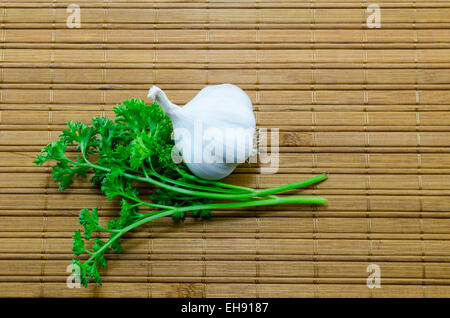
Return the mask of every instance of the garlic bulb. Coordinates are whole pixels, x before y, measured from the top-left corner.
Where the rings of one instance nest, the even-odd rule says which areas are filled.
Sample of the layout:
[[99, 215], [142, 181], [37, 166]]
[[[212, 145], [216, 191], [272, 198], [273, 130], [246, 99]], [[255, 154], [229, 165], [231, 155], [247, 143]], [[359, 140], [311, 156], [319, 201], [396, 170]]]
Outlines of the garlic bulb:
[[238, 164], [244, 162], [253, 152], [253, 138], [255, 131], [255, 120], [251, 100], [243, 90], [232, 84], [209, 85], [202, 89], [196, 96], [183, 107], [173, 104], [159, 87], [153, 86], [147, 95], [159, 104], [172, 121], [174, 130], [175, 147], [181, 153], [183, 160], [192, 173], [204, 179], [211, 180], [219, 180], [229, 175], [236, 168]]

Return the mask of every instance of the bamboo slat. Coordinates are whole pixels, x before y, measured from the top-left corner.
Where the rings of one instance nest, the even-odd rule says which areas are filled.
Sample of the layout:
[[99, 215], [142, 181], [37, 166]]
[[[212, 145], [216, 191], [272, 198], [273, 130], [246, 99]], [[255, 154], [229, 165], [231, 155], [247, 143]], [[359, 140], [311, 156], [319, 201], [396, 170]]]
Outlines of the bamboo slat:
[[[76, 1], [81, 9], [81, 28], [67, 27], [67, 6], [74, 1], [17, 0], [0, 2], [0, 297], [450, 297], [450, 114], [450, 2], [442, 0], [424, 1], [380, 0], [381, 27], [368, 28], [367, 1], [347, 0], [338, 3], [327, 0], [304, 1], [198, 0], [183, 2], [176, 0], [146, 1], [142, 0]], [[77, 217], [81, 207], [98, 208], [101, 222], [106, 222], [118, 214], [119, 200], [110, 201], [86, 180], [77, 179], [71, 189], [61, 192], [51, 178], [51, 163], [38, 168], [31, 162], [44, 145], [57, 138], [68, 120], [90, 122], [93, 116], [113, 117], [113, 106], [128, 98], [145, 98], [151, 84], [162, 87], [173, 102], [184, 106], [203, 86], [227, 82], [237, 84], [247, 92], [254, 105], [257, 126], [269, 129], [268, 142], [278, 128], [279, 149], [277, 173], [262, 173], [271, 163], [244, 163], [225, 181], [256, 188], [272, 187], [327, 172], [330, 179], [315, 186], [281, 195], [322, 195], [330, 200], [327, 207], [285, 205], [214, 212], [214, 219], [206, 221], [190, 218], [178, 224], [166, 217], [129, 232], [122, 241], [125, 253], [108, 255], [108, 268], [102, 272], [103, 286], [85, 289], [67, 288], [66, 283], [72, 251], [71, 235], [79, 227]], [[381, 288], [367, 288], [368, 266], [375, 263], [381, 270]], [[154, 188], [143, 185], [141, 195], [149, 196]]]

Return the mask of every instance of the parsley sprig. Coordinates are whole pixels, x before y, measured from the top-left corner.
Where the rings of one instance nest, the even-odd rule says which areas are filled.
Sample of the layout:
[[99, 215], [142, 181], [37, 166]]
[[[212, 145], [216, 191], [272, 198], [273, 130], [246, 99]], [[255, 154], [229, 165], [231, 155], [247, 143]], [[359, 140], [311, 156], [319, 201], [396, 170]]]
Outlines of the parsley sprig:
[[[74, 232], [72, 250], [75, 256], [87, 255], [87, 259], [83, 262], [78, 258], [73, 259], [72, 263], [77, 266], [74, 271], [83, 286], [87, 287], [91, 280], [101, 285], [102, 281], [99, 269], [106, 267], [107, 261], [104, 254], [112, 251], [118, 253], [122, 251], [120, 240], [124, 234], [141, 225], [162, 217], [171, 216], [175, 219], [183, 219], [188, 211], [199, 218], [211, 218], [212, 210], [284, 204], [326, 204], [326, 199], [321, 197], [305, 197], [301, 196], [279, 197], [275, 193], [308, 186], [326, 179], [326, 175], [322, 174], [309, 179], [277, 187], [265, 189], [256, 189], [203, 179], [191, 174], [183, 163], [177, 164], [171, 159], [174, 143], [171, 136], [173, 131], [171, 121], [157, 104], [147, 105], [143, 100], [129, 99], [114, 107], [115, 119], [111, 120], [105, 117], [93, 117], [91, 125], [72, 121], [67, 123], [67, 128], [62, 131], [58, 140], [52, 142], [43, 148], [34, 161], [39, 166], [50, 160], [57, 161], [52, 170], [52, 175], [60, 190], [64, 190], [71, 186], [75, 177], [87, 178], [88, 173], [93, 173], [90, 182], [100, 187], [103, 193], [111, 200], [117, 197], [121, 198], [119, 216], [107, 222], [106, 226], [100, 223], [97, 208], [83, 208], [79, 215], [79, 222], [83, 229]], [[156, 188], [149, 200], [139, 193], [136, 183], [148, 183]], [[95, 232], [105, 232], [109, 239], [92, 238]], [[139, 206], [150, 207], [150, 213], [139, 213]], [[225, 202], [214, 202], [218, 200]]]

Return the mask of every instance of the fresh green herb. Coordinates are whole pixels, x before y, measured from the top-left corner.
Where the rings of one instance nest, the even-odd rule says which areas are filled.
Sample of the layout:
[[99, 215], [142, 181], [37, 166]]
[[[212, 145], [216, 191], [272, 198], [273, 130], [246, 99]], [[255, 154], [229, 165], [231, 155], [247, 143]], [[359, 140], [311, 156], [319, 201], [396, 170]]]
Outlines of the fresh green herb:
[[[175, 219], [183, 219], [186, 212], [191, 212], [194, 216], [202, 218], [211, 218], [212, 210], [284, 204], [326, 204], [326, 199], [321, 197], [305, 197], [299, 196], [283, 197], [275, 196], [276, 193], [306, 186], [325, 180], [327, 176], [322, 174], [303, 181], [267, 189], [255, 189], [213, 181], [204, 180], [191, 174], [183, 163], [177, 165], [172, 159], [172, 152], [174, 145], [171, 135], [173, 130], [170, 120], [156, 103], [147, 106], [143, 100], [130, 99], [114, 107], [115, 121], [102, 117], [93, 117], [91, 125], [72, 121], [67, 123], [68, 128], [63, 130], [58, 141], [53, 141], [44, 148], [34, 161], [39, 166], [49, 160], [55, 160], [56, 164], [52, 170], [52, 175], [61, 190], [68, 188], [78, 176], [85, 178], [88, 172], [93, 172], [90, 182], [99, 186], [110, 200], [121, 196], [121, 208], [119, 217], [107, 222], [106, 227], [100, 224], [97, 209], [83, 208], [79, 215], [79, 223], [84, 228], [73, 233], [73, 252], [76, 257], [87, 253], [88, 259], [83, 263], [77, 258], [71, 262], [80, 268], [76, 271], [82, 285], [87, 287], [90, 280], [102, 284], [98, 267], [105, 268], [107, 261], [104, 254], [113, 251], [117, 253], [123, 251], [119, 241], [124, 234], [143, 224], [162, 217], [171, 216]], [[139, 193], [136, 182], [146, 183], [156, 187], [150, 201], [146, 200]], [[104, 240], [94, 237], [90, 250], [86, 247], [94, 232], [108, 233], [109, 239]], [[139, 205], [151, 208], [149, 213], [139, 213]], [[76, 160], [67, 154], [77, 152]], [[226, 201], [219, 203], [215, 200]]]

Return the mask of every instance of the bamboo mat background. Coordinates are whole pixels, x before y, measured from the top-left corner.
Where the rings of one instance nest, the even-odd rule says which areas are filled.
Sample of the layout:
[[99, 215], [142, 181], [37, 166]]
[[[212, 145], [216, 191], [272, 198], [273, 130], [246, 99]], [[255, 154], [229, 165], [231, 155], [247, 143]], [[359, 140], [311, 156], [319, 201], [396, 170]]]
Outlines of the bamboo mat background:
[[[0, 98], [0, 297], [385, 297], [450, 297], [450, 243], [450, 127], [450, 2], [442, 1], [289, 1], [151, 1], [58, 1], [1, 1]], [[280, 167], [277, 174], [261, 175], [255, 166], [241, 166], [227, 181], [259, 188], [292, 182], [323, 172], [330, 172], [329, 180], [299, 193], [327, 196], [329, 207], [288, 206], [214, 213], [217, 217], [204, 222], [188, 218], [180, 225], [167, 218], [142, 227], [125, 238], [123, 255], [110, 255], [103, 286], [72, 290], [66, 287], [67, 267], [71, 258], [71, 233], [78, 228], [77, 215], [82, 207], [99, 207], [103, 222], [118, 213], [116, 201], [110, 202], [83, 180], [61, 193], [52, 181], [49, 167], [34, 167], [32, 160], [44, 145], [57, 137], [66, 120], [90, 121], [91, 116], [111, 115], [112, 106], [129, 97], [144, 98], [152, 83], [162, 87], [176, 104], [185, 104], [205, 85], [229, 81], [242, 87], [253, 100], [258, 126], [280, 129]], [[81, 29], [68, 29], [66, 7], [73, 2], [81, 7]], [[366, 24], [370, 2], [381, 6], [381, 28], [369, 29]], [[366, 287], [369, 264], [377, 264], [381, 270], [381, 288]]]

